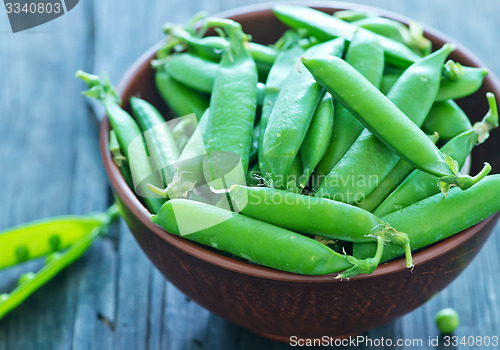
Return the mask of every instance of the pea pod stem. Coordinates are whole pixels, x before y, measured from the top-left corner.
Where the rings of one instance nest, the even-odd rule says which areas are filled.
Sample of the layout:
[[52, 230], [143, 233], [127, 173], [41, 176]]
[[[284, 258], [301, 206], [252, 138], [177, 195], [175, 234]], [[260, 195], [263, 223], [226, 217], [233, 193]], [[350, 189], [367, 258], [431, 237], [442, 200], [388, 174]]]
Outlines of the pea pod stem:
[[[330, 141], [326, 153], [317, 166], [315, 172], [313, 185], [316, 189], [322, 180], [335, 166], [348, 151], [364, 129], [363, 124], [347, 109], [340, 103], [335, 100], [334, 107], [334, 121], [331, 140]], [[375, 86], [379, 88], [384, 70], [384, 54], [379, 41], [371, 36], [367, 37], [361, 33], [357, 32], [354, 35], [345, 55], [345, 60], [371, 82]]]
[[[384, 95], [372, 85], [360, 74], [343, 60], [335, 57], [324, 59], [314, 59], [301, 58], [305, 65], [317, 80], [336, 98], [342, 103], [387, 145], [402, 158], [406, 160], [417, 168], [436, 176], [449, 185], [458, 185], [464, 190], [475, 183], [477, 179], [471, 180], [470, 176], [460, 174], [453, 161], [441, 152], [436, 147], [419, 128]], [[364, 103], [358, 103], [361, 98]]]
[[[119, 214], [117, 205], [116, 204], [108, 208], [106, 212], [87, 217], [89, 221], [99, 217], [98, 224], [94, 225], [89, 225], [83, 217], [79, 219], [82, 225], [81, 230], [84, 234], [74, 241], [67, 247], [62, 245], [61, 248], [67, 250], [61, 253], [56, 253], [51, 249], [45, 251], [43, 255], [48, 255], [47, 262], [43, 268], [35, 273], [27, 273], [20, 277], [18, 285], [10, 294], [0, 294], [0, 320], [9, 312], [18, 306], [37, 290], [49, 281], [61, 271], [81, 256], [90, 246], [96, 238], [106, 230], [111, 221], [117, 218]], [[27, 239], [29, 235], [39, 243], [38, 238], [32, 237], [33, 229], [42, 225], [66, 226], [66, 231], [60, 235], [73, 235], [79, 223], [75, 219], [71, 219], [71, 223], [72, 227], [68, 226], [68, 218], [55, 218], [41, 223], [35, 223], [14, 229], [15, 234], [23, 239]], [[6, 247], [2, 245], [2, 250]], [[31, 244], [29, 241], [25, 244]]]
[[[369, 130], [365, 129], [344, 155], [326, 176], [320, 185], [316, 195], [340, 200], [349, 203], [360, 202], [374, 190], [392, 170], [399, 160], [398, 156], [388, 144], [383, 141], [380, 137]], [[407, 124], [413, 126], [417, 131], [431, 108], [439, 87], [443, 63], [453, 48], [446, 45], [439, 50], [415, 63], [404, 72], [387, 95], [387, 100], [394, 105], [399, 113], [407, 119]], [[371, 119], [384, 129], [386, 121], [383, 110], [379, 115], [369, 113]], [[355, 101], [349, 97], [347, 98], [358, 107], [367, 107], [362, 100]], [[369, 179], [366, 181], [351, 181], [355, 179]], [[398, 134], [392, 134], [390, 138], [398, 138]], [[373, 85], [369, 86], [380, 95]], [[341, 89], [336, 84], [335, 89]], [[359, 119], [366, 124], [366, 120]], [[384, 135], [389, 137], [388, 132]]]

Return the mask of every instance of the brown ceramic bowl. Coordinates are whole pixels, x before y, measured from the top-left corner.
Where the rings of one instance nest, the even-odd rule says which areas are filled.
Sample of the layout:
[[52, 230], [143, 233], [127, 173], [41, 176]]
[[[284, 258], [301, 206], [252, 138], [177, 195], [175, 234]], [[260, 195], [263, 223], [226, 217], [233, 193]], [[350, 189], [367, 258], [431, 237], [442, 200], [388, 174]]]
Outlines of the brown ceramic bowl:
[[[263, 336], [287, 342], [290, 336], [314, 338], [326, 335], [339, 337], [357, 334], [391, 321], [417, 308], [455, 279], [471, 261], [489, 236], [499, 217], [498, 213], [474, 226], [447, 239], [414, 254], [415, 268], [410, 272], [402, 259], [383, 264], [370, 275], [359, 275], [347, 281], [336, 280], [334, 275], [308, 276], [288, 273], [235, 260], [168, 233], [151, 222], [149, 213], [128, 187], [111, 159], [108, 147], [109, 122], [104, 118], [101, 129], [101, 147], [104, 164], [115, 193], [124, 210], [124, 218], [141, 247], [153, 263], [171, 283], [202, 306], [219, 316]], [[286, 28], [273, 16], [270, 3], [227, 12], [219, 15], [239, 21], [256, 42], [273, 43]], [[126, 109], [129, 97], [139, 95], [159, 107], [162, 112], [169, 112], [155, 89], [152, 70], [149, 63], [155, 55], [155, 48], [151, 48], [128, 72], [121, 82], [120, 90]], [[485, 92], [490, 91], [500, 96], [499, 82], [490, 74], [479, 92], [459, 102], [473, 121], [479, 120], [487, 110]], [[495, 150], [500, 148], [500, 132], [495, 130], [486, 144], [476, 148], [473, 153], [472, 173], [476, 173], [487, 159], [495, 169], [500, 169], [500, 158]], [[473, 54], [459, 45], [451, 58], [468, 66], [484, 66]], [[337, 9], [360, 8], [356, 5], [330, 2], [317, 4], [316, 9], [331, 13]], [[437, 48], [451, 40], [434, 30], [426, 29], [426, 35]], [[372, 9], [382, 15], [407, 23], [407, 19], [394, 14]], [[307, 2], [310, 7], [316, 4]]]

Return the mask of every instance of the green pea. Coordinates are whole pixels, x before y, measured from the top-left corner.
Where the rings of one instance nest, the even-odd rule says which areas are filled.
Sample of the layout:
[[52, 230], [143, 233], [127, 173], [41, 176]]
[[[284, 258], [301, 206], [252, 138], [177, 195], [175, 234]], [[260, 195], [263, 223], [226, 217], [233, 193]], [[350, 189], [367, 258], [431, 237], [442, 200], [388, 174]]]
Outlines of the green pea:
[[35, 278], [36, 274], [32, 272], [28, 272], [21, 275], [18, 280], [18, 285], [22, 285], [28, 283]]
[[29, 251], [26, 245], [21, 245], [16, 248], [15, 253], [16, 258], [17, 262], [23, 262], [29, 260]]
[[435, 319], [436, 325], [440, 332], [444, 334], [451, 334], [457, 329], [460, 324], [460, 319], [457, 311], [451, 308], [443, 308], [436, 314]]

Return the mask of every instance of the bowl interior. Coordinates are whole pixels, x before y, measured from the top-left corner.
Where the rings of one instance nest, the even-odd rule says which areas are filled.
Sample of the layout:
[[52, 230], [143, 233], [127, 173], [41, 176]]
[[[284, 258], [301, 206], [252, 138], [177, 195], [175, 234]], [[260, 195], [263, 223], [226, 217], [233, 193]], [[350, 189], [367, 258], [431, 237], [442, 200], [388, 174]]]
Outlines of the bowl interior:
[[[105, 117], [101, 130], [101, 145], [104, 162], [111, 182], [116, 192], [134, 215], [147, 227], [164, 241], [198, 258], [230, 270], [264, 278], [309, 283], [329, 281], [338, 282], [332, 275], [322, 276], [307, 276], [288, 273], [231, 259], [176, 236], [167, 233], [150, 221], [150, 215], [128, 187], [110, 157], [108, 148], [109, 122]], [[156, 106], [164, 116], [171, 116], [170, 112], [155, 88], [154, 79], [154, 72], [149, 63], [155, 56], [155, 52], [163, 43], [159, 43], [143, 55], [129, 70], [119, 85], [119, 90], [123, 100], [125, 109], [129, 109], [128, 102], [131, 96], [140, 96]], [[241, 23], [245, 32], [252, 35], [253, 41], [266, 44], [274, 42], [287, 28], [276, 19], [271, 10], [272, 4], [267, 4], [248, 7], [223, 13], [218, 16], [234, 19]], [[496, 78], [490, 73], [480, 90], [474, 94], [458, 101], [473, 123], [479, 121], [488, 110], [485, 94], [490, 91], [500, 96], [499, 84]], [[468, 240], [488, 223], [489, 218], [477, 225], [423, 250], [413, 255], [416, 264], [431, 260]], [[481, 169], [484, 161], [489, 161], [494, 170], [500, 168], [500, 159], [494, 151], [500, 147], [500, 130], [495, 129], [486, 144], [476, 147], [473, 152], [472, 173], [475, 173]], [[355, 279], [373, 278], [405, 269], [405, 264], [401, 258], [379, 266], [372, 275], [358, 275]], [[477, 58], [457, 42], [457, 49], [450, 55], [451, 59], [468, 66], [484, 66]], [[310, 1], [308, 5], [325, 12], [331, 13], [338, 10], [359, 8], [358, 5], [331, 2], [328, 6], [321, 2], [316, 6]], [[426, 37], [432, 41], [434, 49], [441, 47], [444, 43], [453, 41], [437, 31], [424, 27]], [[408, 19], [392, 13], [370, 8], [371, 12], [377, 12], [383, 16], [395, 19], [407, 24]]]

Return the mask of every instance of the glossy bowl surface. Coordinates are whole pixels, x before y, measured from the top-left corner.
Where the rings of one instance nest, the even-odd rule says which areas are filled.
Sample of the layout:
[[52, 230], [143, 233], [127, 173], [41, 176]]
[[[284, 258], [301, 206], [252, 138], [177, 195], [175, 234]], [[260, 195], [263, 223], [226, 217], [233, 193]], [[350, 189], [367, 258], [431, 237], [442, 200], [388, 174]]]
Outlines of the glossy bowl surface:
[[[171, 234], [151, 222], [149, 213], [130, 190], [112, 160], [108, 147], [109, 121], [104, 117], [101, 127], [101, 149], [104, 164], [113, 189], [122, 207], [125, 219], [140, 246], [152, 262], [170, 282], [199, 304], [222, 318], [272, 339], [288, 342], [290, 336], [313, 338], [324, 336], [342, 337], [357, 334], [391, 321], [417, 308], [455, 279], [472, 260], [491, 233], [499, 217], [498, 213], [470, 228], [414, 254], [415, 268], [411, 272], [401, 259], [382, 264], [370, 275], [359, 275], [347, 281], [335, 280], [335, 275], [317, 276], [305, 276], [283, 272], [235, 260]], [[166, 115], [169, 111], [155, 89], [153, 72], [149, 63], [154, 57], [160, 42], [140, 58], [129, 70], [120, 83], [119, 90], [127, 109], [130, 96], [139, 95], [155, 105]], [[251, 34], [254, 41], [267, 44], [275, 41], [286, 28], [271, 14], [272, 3], [238, 9], [216, 15], [233, 19], [242, 23], [245, 32]], [[491, 73], [485, 80], [482, 89], [472, 96], [458, 102], [474, 122], [478, 121], [488, 109], [485, 94], [488, 90], [500, 96], [500, 84]], [[473, 151], [472, 173], [477, 173], [486, 159], [496, 169], [500, 169], [500, 157], [495, 150], [500, 149], [500, 133], [498, 129], [492, 132], [490, 140]], [[386, 11], [345, 3], [332, 2], [324, 3], [308, 2], [304, 4], [329, 13], [340, 9], [363, 8], [408, 24], [408, 19]], [[451, 55], [452, 59], [469, 66], [485, 66], [471, 53], [457, 43], [457, 50]], [[432, 42], [435, 49], [452, 40], [429, 28], [424, 27], [426, 35]]]

